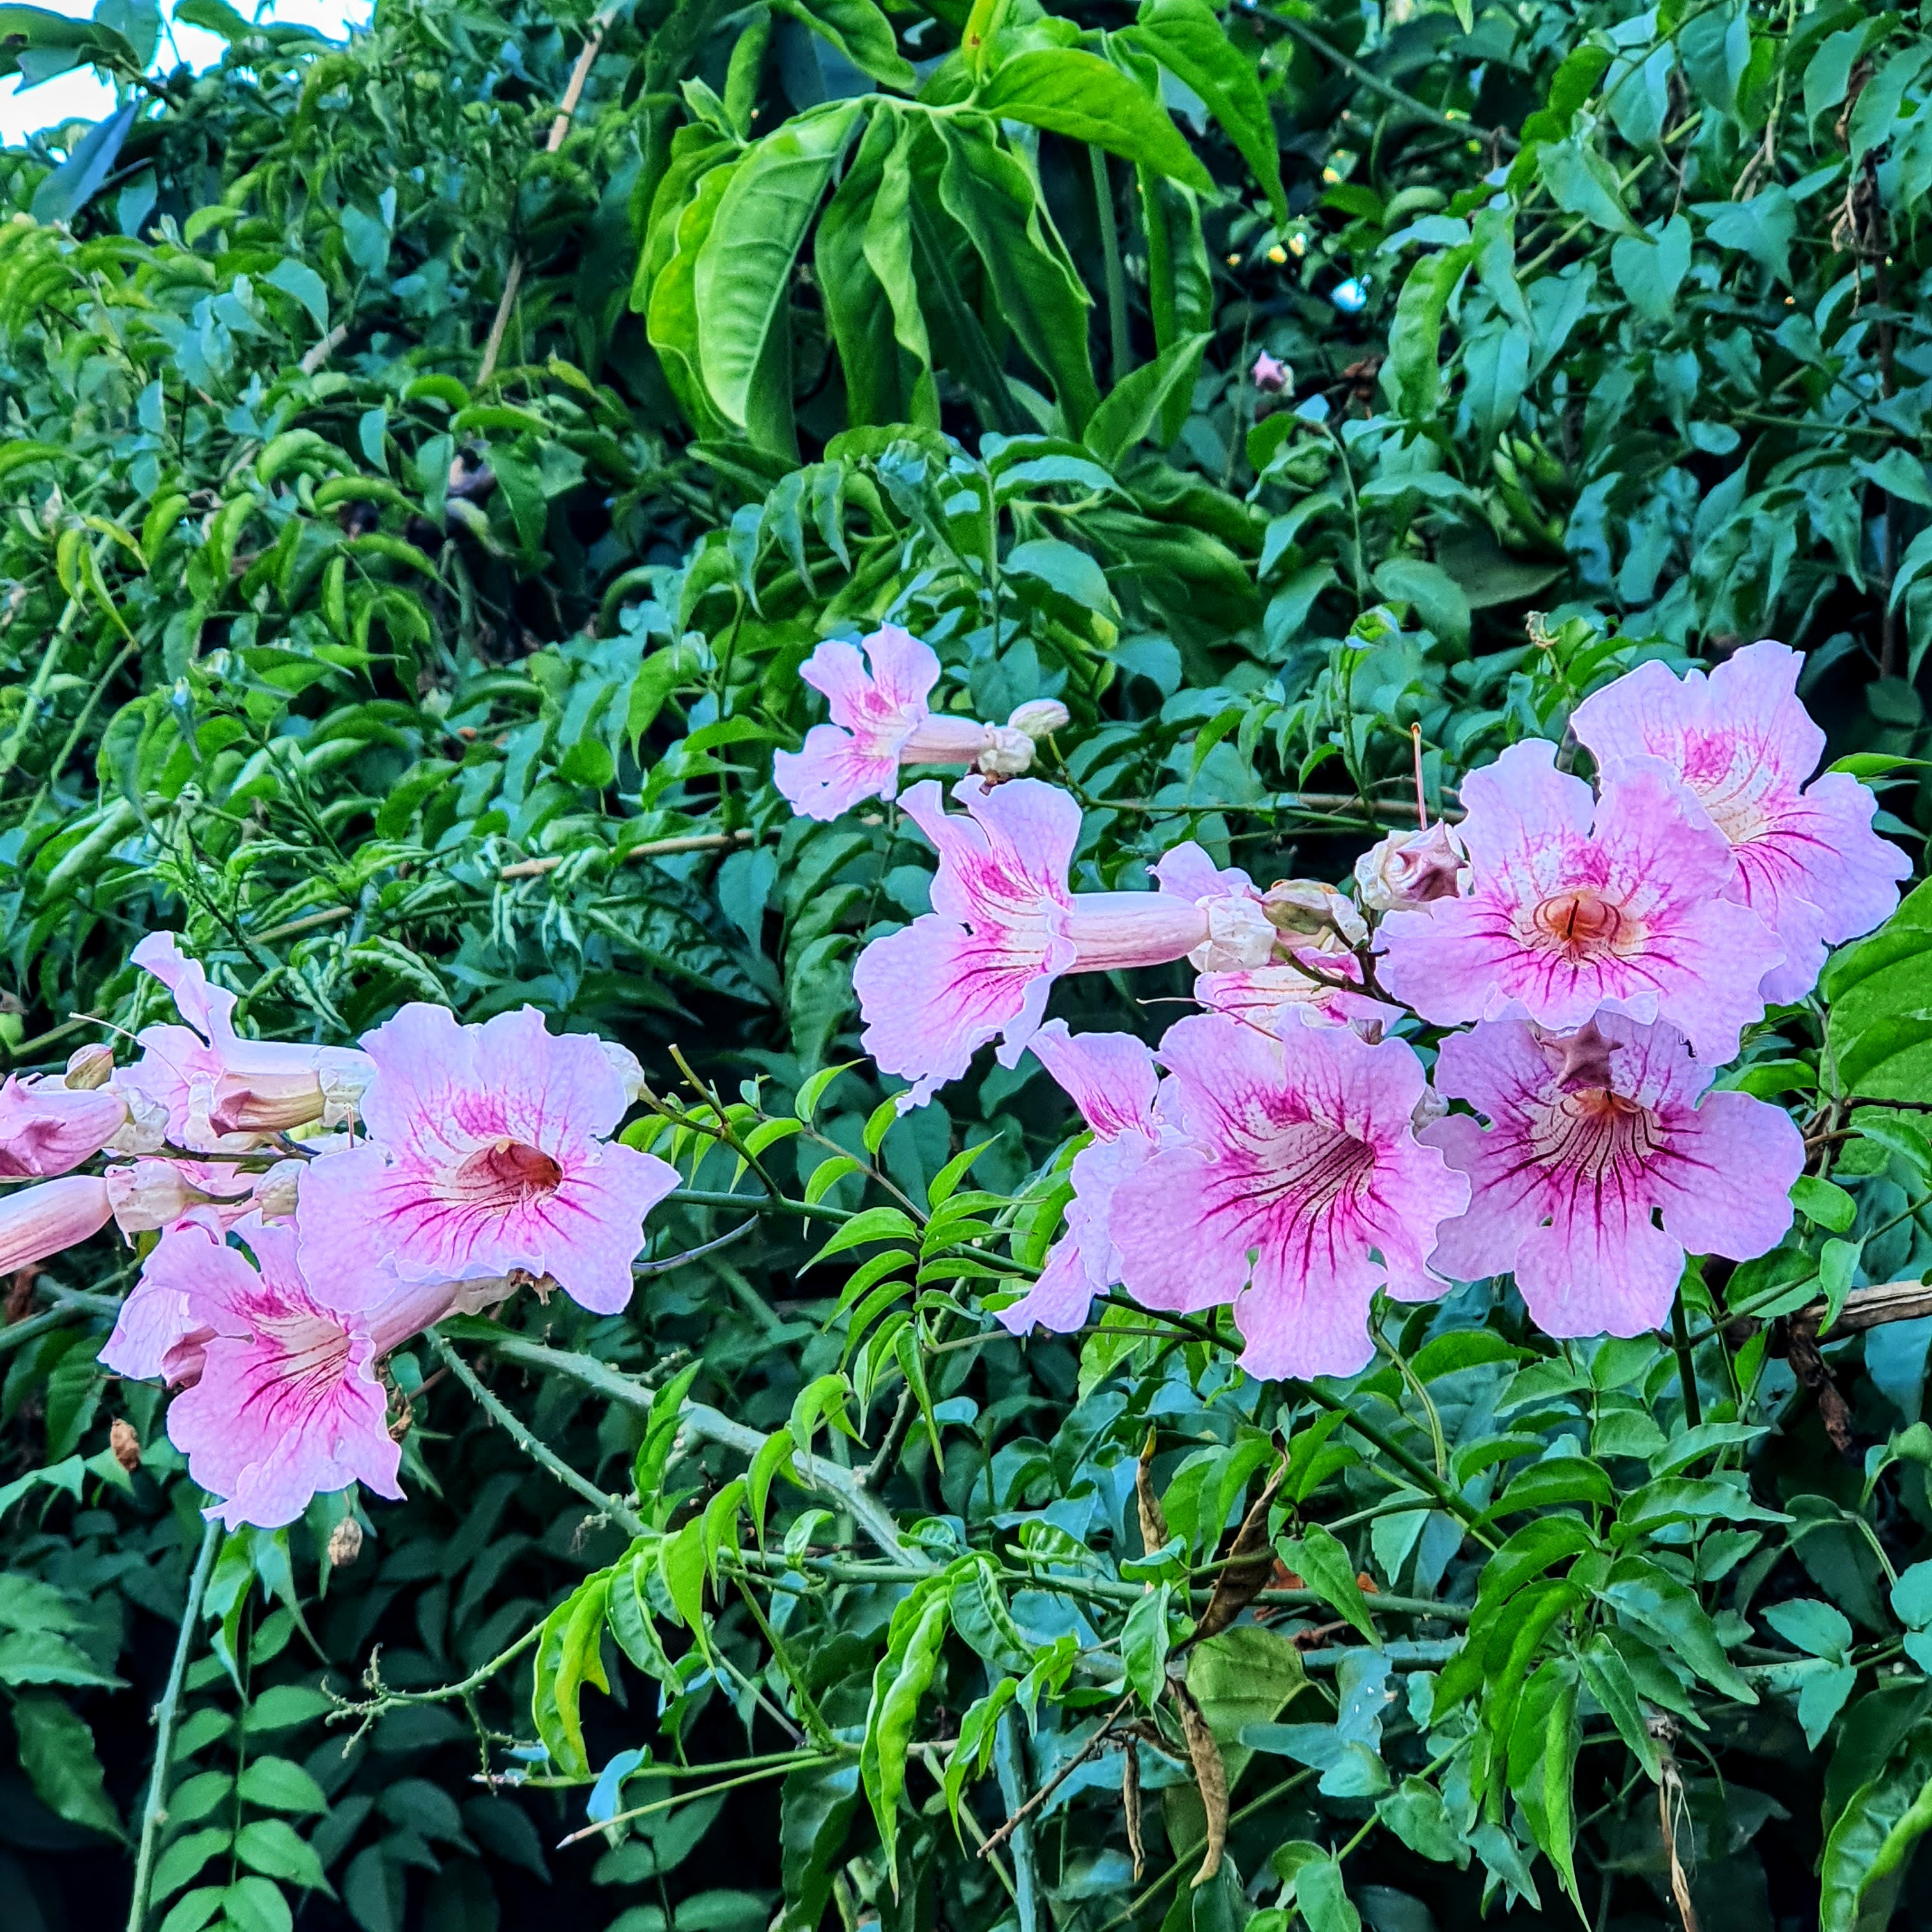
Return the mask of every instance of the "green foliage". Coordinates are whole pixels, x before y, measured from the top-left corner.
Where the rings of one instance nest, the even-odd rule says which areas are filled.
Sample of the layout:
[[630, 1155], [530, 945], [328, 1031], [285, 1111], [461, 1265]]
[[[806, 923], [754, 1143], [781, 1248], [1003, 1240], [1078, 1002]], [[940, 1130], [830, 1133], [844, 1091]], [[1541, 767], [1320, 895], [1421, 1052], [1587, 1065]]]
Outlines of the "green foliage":
[[[23, 1070], [160, 1010], [125, 961], [143, 931], [178, 927], [265, 1034], [340, 1041], [416, 998], [480, 1018], [524, 1001], [632, 1045], [654, 1094], [626, 1135], [681, 1168], [630, 1310], [598, 1320], [560, 1302], [442, 1327], [528, 1430], [514, 1442], [433, 1364], [391, 1363], [407, 1503], [324, 1498], [286, 1532], [204, 1536], [158, 1392], [107, 1380], [94, 1355], [139, 1256], [101, 1244], [17, 1285], [0, 1340], [0, 1674], [15, 1744], [0, 1882], [23, 1924], [86, 1922], [146, 1847], [149, 1932], [480, 1930], [563, 1912], [596, 1932], [860, 1925], [1417, 1932], [1508, 1906], [1519, 1922], [1674, 1925], [1680, 1885], [1707, 1926], [1920, 1923], [1910, 1860], [1932, 1817], [1924, 1317], [1867, 1325], [1854, 1293], [1932, 1269], [1924, 890], [1750, 1040], [1736, 1084], [1799, 1112], [1815, 1154], [1780, 1250], [1686, 1277], [1682, 1334], [1552, 1346], [1490, 1288], [1384, 1316], [1376, 1366], [1348, 1385], [1257, 1385], [1232, 1369], [1225, 1329], [1108, 1305], [1078, 1337], [1014, 1341], [991, 1318], [1036, 1271], [1066, 1196], [1067, 1116], [1043, 1081], [988, 1068], [904, 1119], [856, 1046], [850, 963], [863, 940], [926, 908], [930, 862], [892, 809], [794, 820], [768, 772], [820, 712], [796, 672], [820, 639], [903, 622], [940, 654], [939, 706], [986, 719], [1052, 696], [1072, 714], [1041, 764], [1084, 808], [1077, 883], [1129, 889], [1181, 837], [1256, 872], [1335, 876], [1408, 806], [1414, 726], [1429, 800], [1643, 656], [1678, 663], [1768, 633], [1807, 649], [1806, 694], [1901, 838], [1927, 822], [1924, 664], [1932, 633], [1924, 196], [1932, 184], [1932, 48], [1913, 18], [1841, 5], [1210, 7], [660, 0], [588, 16], [399, 2], [345, 47], [198, 0], [179, 10], [230, 43], [218, 70], [148, 78], [157, 17], [111, 0], [94, 22], [0, 7], [0, 70], [106, 71], [128, 104], [1, 160], [0, 866], [8, 1052]], [[555, 1451], [609, 1507], [568, 1503], [532, 1445]], [[1076, 1022], [1132, 1010], [1084, 982], [1063, 992]], [[1279, 395], [1250, 379], [1264, 350], [1293, 372]], [[592, 34], [569, 124], [544, 144]]]

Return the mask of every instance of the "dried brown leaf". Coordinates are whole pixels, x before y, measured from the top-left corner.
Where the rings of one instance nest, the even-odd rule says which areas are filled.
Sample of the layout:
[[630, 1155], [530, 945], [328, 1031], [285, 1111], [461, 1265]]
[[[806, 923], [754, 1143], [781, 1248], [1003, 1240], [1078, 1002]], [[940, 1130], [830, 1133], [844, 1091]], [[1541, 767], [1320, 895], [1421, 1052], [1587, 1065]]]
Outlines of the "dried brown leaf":
[[1224, 1760], [1201, 1708], [1179, 1677], [1171, 1677], [1169, 1688], [1179, 1717], [1190, 1762], [1206, 1815], [1206, 1845], [1202, 1862], [1190, 1884], [1196, 1888], [1212, 1880], [1220, 1870], [1226, 1841], [1228, 1815], [1228, 1786]]
[[1150, 1556], [1165, 1546], [1169, 1538], [1168, 1528], [1153, 1485], [1152, 1466], [1156, 1444], [1156, 1432], [1150, 1427], [1138, 1462], [1136, 1480], [1136, 1491], [1140, 1528], [1145, 1553]]
[[1195, 1634], [1197, 1640], [1210, 1638], [1229, 1626], [1268, 1584], [1275, 1566], [1268, 1528], [1270, 1508], [1287, 1471], [1284, 1457], [1244, 1519]]

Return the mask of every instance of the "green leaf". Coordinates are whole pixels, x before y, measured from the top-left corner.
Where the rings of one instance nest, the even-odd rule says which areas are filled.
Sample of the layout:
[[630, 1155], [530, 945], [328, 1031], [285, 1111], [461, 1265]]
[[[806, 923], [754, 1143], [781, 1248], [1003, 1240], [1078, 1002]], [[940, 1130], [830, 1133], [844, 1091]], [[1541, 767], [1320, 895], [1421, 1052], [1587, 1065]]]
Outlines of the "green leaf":
[[536, 1730], [559, 1771], [565, 1775], [586, 1777], [590, 1768], [584, 1747], [578, 1702], [581, 1686], [587, 1682], [609, 1693], [599, 1652], [614, 1570], [595, 1573], [550, 1613], [542, 1628], [533, 1675], [532, 1713]]
[[1850, 1228], [1856, 1218], [1857, 1209], [1856, 1199], [1841, 1186], [1816, 1176], [1802, 1175], [1792, 1184], [1790, 1195], [1796, 1209], [1819, 1226], [1840, 1234]]
[[1473, 256], [1472, 248], [1466, 245], [1420, 258], [1408, 273], [1399, 296], [1390, 330], [1384, 382], [1396, 407], [1405, 418], [1420, 422], [1434, 416], [1440, 393], [1439, 348], [1442, 323], [1450, 296]]
[[859, 102], [838, 102], [789, 121], [752, 148], [733, 170], [694, 264], [694, 284], [699, 361], [706, 389], [728, 421], [743, 426], [751, 407], [752, 381], [773, 328], [783, 326], [781, 315], [792, 269], [808, 226], [862, 111]]
[[1165, 1689], [1166, 1661], [1169, 1647], [1168, 1616], [1172, 1586], [1164, 1582], [1141, 1596], [1130, 1607], [1120, 1641], [1129, 1684], [1150, 1708], [1157, 1702]]
[[1828, 964], [1822, 988], [1828, 1005], [1826, 1042], [1843, 1094], [1881, 1100], [1920, 1100], [1932, 1091], [1932, 881], [1915, 889], [1880, 932], [1837, 955]]
[[88, 1723], [58, 1697], [31, 1693], [14, 1700], [12, 1718], [19, 1749], [19, 1761], [38, 1797], [57, 1817], [117, 1839], [123, 1836], [118, 1814], [105, 1790], [104, 1777]]
[[922, 1582], [894, 1613], [886, 1653], [874, 1670], [860, 1754], [860, 1776], [880, 1832], [896, 1897], [898, 1810], [905, 1781], [905, 1763], [920, 1701], [932, 1682], [948, 1624], [950, 1577], [944, 1576]]
[[1286, 226], [1289, 213], [1280, 170], [1280, 148], [1268, 100], [1252, 61], [1232, 44], [1218, 16], [1204, 0], [1143, 0], [1135, 26], [1122, 32], [1120, 39], [1144, 50], [1198, 96], [1246, 161], [1266, 194], [1277, 226]]
[[884, 85], [909, 93], [917, 84], [914, 70], [898, 52], [896, 34], [889, 17], [871, 0], [771, 0], [773, 5], [823, 37], [858, 69]]
[[947, 121], [940, 126], [946, 156], [940, 178], [940, 196], [946, 212], [968, 236], [984, 268], [999, 314], [1028, 356], [1048, 377], [1072, 434], [1082, 434], [1099, 400], [1088, 346], [1088, 296], [1026, 166], [994, 137], [992, 125], [975, 116]]
[[315, 1778], [301, 1766], [286, 1759], [266, 1755], [251, 1760], [244, 1768], [240, 1782], [241, 1795], [249, 1804], [262, 1808], [297, 1814], [320, 1814], [328, 1810], [328, 1800]]
[[1142, 365], [1117, 384], [1096, 410], [1086, 429], [1084, 441], [1102, 463], [1115, 466], [1134, 446], [1166, 424], [1176, 401], [1190, 400], [1210, 336], [1202, 333], [1183, 337], [1162, 350], [1154, 362]]
[[251, 1870], [275, 1880], [313, 1890], [333, 1891], [326, 1880], [318, 1853], [282, 1819], [261, 1819], [245, 1822], [236, 1835], [234, 1848], [236, 1857]]
[[1820, 1860], [1820, 1932], [1858, 1932], [1860, 1928], [1888, 1923], [1908, 1859], [1932, 1823], [1932, 1736], [1922, 1726], [1881, 1772], [1856, 1790], [1832, 1826]]
[[86, 1653], [56, 1632], [45, 1630], [16, 1630], [0, 1637], [0, 1683], [10, 1687], [55, 1684], [80, 1687], [121, 1688], [121, 1680], [101, 1670]]
[[979, 105], [998, 118], [1022, 122], [1106, 150], [1206, 193], [1213, 191], [1214, 180], [1177, 129], [1166, 110], [1133, 80], [1106, 60], [1082, 49], [1036, 48], [1002, 61], [980, 95]]
[[1379, 1645], [1381, 1639], [1370, 1618], [1367, 1605], [1357, 1580], [1355, 1568], [1345, 1547], [1328, 1530], [1318, 1524], [1310, 1524], [1300, 1538], [1285, 1540], [1280, 1546], [1282, 1562], [1372, 1644]]
[[1544, 143], [1536, 149], [1536, 164], [1540, 177], [1558, 208], [1584, 218], [1600, 228], [1634, 238], [1641, 246], [1652, 239], [1632, 220], [1624, 203], [1622, 189], [1615, 170], [1593, 146], [1573, 137], [1560, 142]]
[[1651, 1734], [1638, 1690], [1628, 1664], [1613, 1644], [1600, 1632], [1576, 1654], [1584, 1683], [1612, 1720], [1623, 1741], [1653, 1782], [1660, 1782], [1662, 1772], [1656, 1744]]

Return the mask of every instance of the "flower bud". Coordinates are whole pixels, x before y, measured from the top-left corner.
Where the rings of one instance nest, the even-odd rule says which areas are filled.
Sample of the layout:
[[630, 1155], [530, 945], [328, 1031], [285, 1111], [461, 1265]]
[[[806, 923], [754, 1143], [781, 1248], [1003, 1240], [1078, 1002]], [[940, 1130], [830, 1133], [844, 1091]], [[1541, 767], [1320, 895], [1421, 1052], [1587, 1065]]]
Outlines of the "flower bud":
[[1200, 972], [1232, 972], [1255, 968], [1267, 964], [1274, 955], [1276, 932], [1265, 908], [1258, 900], [1233, 892], [1200, 902], [1199, 910], [1205, 917], [1208, 934], [1205, 941], [1187, 954], [1190, 963]]
[[216, 1134], [245, 1133], [272, 1135], [321, 1120], [325, 1112], [325, 1098], [320, 1076], [312, 1071], [284, 1072], [224, 1072], [215, 1080], [208, 1118], [211, 1127]]
[[352, 1564], [360, 1556], [364, 1538], [361, 1526], [352, 1516], [347, 1516], [338, 1522], [329, 1535], [327, 1546], [328, 1559], [332, 1569], [341, 1569]]
[[106, 1086], [116, 1070], [113, 1049], [105, 1043], [97, 1042], [78, 1048], [68, 1060], [63, 1084], [70, 1090], [92, 1090]]
[[292, 1159], [277, 1162], [256, 1180], [250, 1204], [266, 1220], [285, 1220], [292, 1216], [296, 1210], [299, 1177], [305, 1162]]
[[1433, 1086], [1426, 1086], [1412, 1112], [1412, 1128], [1418, 1134], [1436, 1121], [1445, 1117], [1448, 1112], [1448, 1103], [1436, 1091]]
[[1293, 373], [1290, 365], [1264, 351], [1258, 354], [1250, 373], [1256, 388], [1266, 394], [1280, 394], [1292, 386]]
[[608, 1063], [622, 1082], [627, 1106], [638, 1104], [646, 1090], [646, 1080], [638, 1057], [619, 1042], [600, 1037], [598, 1042]]
[[1012, 727], [986, 726], [984, 743], [976, 760], [977, 770], [991, 777], [1009, 777], [1022, 775], [1031, 767], [1034, 752], [1034, 740], [1026, 733]]
[[1362, 944], [1368, 938], [1366, 925], [1354, 905], [1333, 886], [1318, 880], [1298, 880], [1276, 882], [1262, 897], [1267, 917], [1280, 931], [1298, 935], [1338, 940], [1349, 949]]
[[112, 1214], [112, 1204], [106, 1182], [98, 1178], [74, 1176], [8, 1192], [0, 1202], [0, 1274], [11, 1274], [90, 1238], [105, 1226]]
[[166, 1106], [140, 1088], [117, 1082], [112, 1088], [126, 1108], [126, 1118], [106, 1144], [106, 1150], [123, 1156], [139, 1156], [157, 1153], [167, 1142], [168, 1114]]
[[113, 1218], [123, 1233], [129, 1235], [164, 1229], [181, 1219], [190, 1208], [209, 1198], [190, 1185], [175, 1162], [163, 1160], [141, 1160], [133, 1166], [108, 1169], [104, 1184]]
[[1036, 741], [1066, 728], [1071, 717], [1066, 706], [1056, 700], [1042, 698], [1028, 701], [1016, 708], [1007, 721], [1008, 728], [1024, 734], [1028, 738]]
[[110, 1426], [110, 1448], [117, 1463], [127, 1472], [131, 1474], [140, 1465], [141, 1445], [139, 1436], [134, 1426], [124, 1419], [116, 1418]]
[[1466, 879], [1468, 859], [1454, 832], [1440, 820], [1426, 830], [1410, 833], [1392, 832], [1358, 860], [1354, 870], [1358, 895], [1364, 907], [1377, 913], [1414, 908], [1438, 899], [1460, 896]]
[[124, 1123], [127, 1109], [116, 1094], [110, 1090], [78, 1090], [50, 1076], [26, 1082], [10, 1076], [0, 1087], [0, 1176], [12, 1178], [51, 1176], [65, 1173], [102, 1148]]

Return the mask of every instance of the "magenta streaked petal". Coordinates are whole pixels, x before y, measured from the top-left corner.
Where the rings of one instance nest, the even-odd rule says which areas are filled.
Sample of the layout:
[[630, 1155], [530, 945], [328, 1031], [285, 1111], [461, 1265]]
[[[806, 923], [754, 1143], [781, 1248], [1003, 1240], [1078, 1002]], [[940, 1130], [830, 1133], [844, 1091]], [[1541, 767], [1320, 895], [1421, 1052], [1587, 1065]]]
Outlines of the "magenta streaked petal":
[[1791, 1222], [1787, 1189], [1803, 1166], [1802, 1141], [1783, 1111], [1741, 1094], [1708, 1094], [1711, 1070], [1693, 1060], [1682, 1034], [1604, 1012], [1594, 1022], [1610, 1047], [1606, 1088], [1564, 1085], [1558, 1043], [1541, 1042], [1522, 1021], [1488, 1022], [1443, 1042], [1435, 1078], [1441, 1093], [1468, 1101], [1490, 1124], [1460, 1114], [1438, 1121], [1422, 1136], [1472, 1182], [1469, 1211], [1442, 1229], [1433, 1264], [1466, 1280], [1513, 1271], [1538, 1326], [1557, 1337], [1643, 1333], [1666, 1320], [1686, 1250], [1747, 1260], [1773, 1247]]
[[1890, 914], [1910, 866], [1904, 854], [1873, 830], [1876, 799], [1848, 774], [1828, 773], [1804, 788], [1824, 751], [1825, 737], [1795, 694], [1802, 656], [1773, 640], [1762, 640], [1736, 653], [1706, 676], [1695, 669], [1681, 680], [1652, 662], [1587, 698], [1574, 716], [1576, 734], [1605, 769], [1636, 755], [1658, 758], [1682, 779], [1734, 850], [1739, 869], [1735, 894], [1775, 932], [1787, 956], [1763, 980], [1766, 998], [1779, 1004], [1801, 999], [1814, 983], [1827, 947], [1872, 930]]
[[1109, 1225], [1127, 1290], [1150, 1307], [1193, 1310], [1232, 1301], [1248, 1346], [1243, 1364], [1257, 1376], [1343, 1374], [1361, 1367], [1371, 1351], [1366, 1318], [1373, 1292], [1386, 1285], [1408, 1298], [1441, 1292], [1425, 1266], [1440, 1223], [1467, 1205], [1467, 1183], [1415, 1138], [1411, 1121], [1426, 1083], [1414, 1052], [1400, 1041], [1371, 1046], [1349, 1029], [1290, 1021], [1275, 1039], [1224, 1016], [1208, 1015], [1178, 1022], [1160, 1048], [1171, 1076], [1157, 1102], [1169, 1136], [1120, 1182]]
[[1103, 1139], [1111, 1141], [1130, 1132], [1151, 1135], [1153, 1105], [1158, 1076], [1152, 1052], [1143, 1041], [1130, 1034], [1107, 1032], [1072, 1035], [1064, 1021], [1055, 1020], [1037, 1029], [1030, 1043], [1031, 1050], [1075, 1103], [1089, 1126]]
[[1387, 915], [1381, 926], [1384, 985], [1424, 1017], [1443, 1025], [1499, 1017], [1514, 1008], [1546, 1027], [1570, 1030], [1605, 1005], [1646, 1023], [1661, 1019], [1685, 1032], [1700, 1057], [1714, 1065], [1736, 1056], [1741, 1030], [1763, 1012], [1760, 983], [1783, 956], [1774, 935], [1749, 909], [1727, 897], [1738, 873], [1729, 845], [1682, 783], [1660, 760], [1643, 755], [1609, 766], [1592, 819], [1588, 788], [1553, 769], [1551, 745], [1520, 744], [1464, 784], [1470, 813], [1461, 830], [1473, 860], [1468, 894]]
[[801, 750], [796, 753], [780, 750], [773, 753], [773, 779], [777, 788], [800, 814], [820, 820], [834, 820], [867, 797], [891, 800], [896, 794], [899, 766], [896, 750], [884, 753], [869, 748], [838, 725], [823, 723], [808, 730]]

